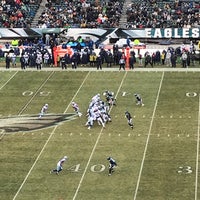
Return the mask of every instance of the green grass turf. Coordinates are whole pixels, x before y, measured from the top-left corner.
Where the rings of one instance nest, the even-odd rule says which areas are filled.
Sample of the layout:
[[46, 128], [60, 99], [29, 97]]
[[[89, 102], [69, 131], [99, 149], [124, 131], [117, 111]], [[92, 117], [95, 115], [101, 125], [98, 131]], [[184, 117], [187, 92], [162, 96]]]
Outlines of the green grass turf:
[[[70, 121], [66, 121], [53, 127], [27, 132], [23, 131], [5, 135], [1, 130], [0, 155], [0, 200], [6, 200], [86, 200], [184, 200], [197, 200], [200, 196], [200, 190], [198, 182], [199, 174], [197, 174], [199, 158], [198, 140], [199, 132], [199, 108], [200, 76], [199, 72], [95, 72], [75, 72], [71, 71], [59, 72], [44, 71], [26, 72], [21, 71], [15, 72], [0, 72], [0, 110], [1, 118], [17, 117], [33, 115], [38, 115], [43, 104], [49, 103], [49, 114], [74, 113], [70, 104], [72, 100], [78, 103], [84, 116]], [[96, 124], [90, 131], [85, 127], [86, 119], [86, 111], [92, 97], [99, 92], [104, 99], [102, 93], [107, 89], [115, 92], [117, 100], [117, 106], [112, 107], [111, 112], [112, 122], [108, 123], [104, 130]], [[56, 167], [57, 162], [64, 154], [69, 157], [68, 161], [64, 164], [64, 168], [60, 175], [49, 174], [50, 170]], [[106, 158], [111, 155], [117, 161], [118, 166], [112, 176], [108, 176], [108, 163]], [[131, 112], [135, 126], [133, 131], [128, 125], [124, 115], [126, 109]], [[145, 106], [139, 108], [135, 103], [134, 93], [141, 93]]]

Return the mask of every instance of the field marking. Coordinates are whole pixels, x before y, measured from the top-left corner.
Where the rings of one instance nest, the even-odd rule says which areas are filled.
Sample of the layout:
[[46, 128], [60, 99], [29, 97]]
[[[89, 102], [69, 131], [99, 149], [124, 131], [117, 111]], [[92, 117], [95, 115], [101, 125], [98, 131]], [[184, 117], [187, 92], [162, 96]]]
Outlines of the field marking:
[[[54, 134], [56, 130], [59, 125], [56, 125], [50, 134], [42, 149], [41, 150], [32, 166], [31, 167], [28, 173], [24, 179], [18, 190], [13, 198], [13, 200], [15, 200], [23, 187], [32, 171], [36, 164], [43, 152], [49, 142], [51, 138]], [[75, 94], [73, 98], [73, 100], [78, 93], [82, 87], [84, 83], [88, 77], [90, 73], [91, 72], [88, 72], [82, 83], [79, 88]], [[64, 111], [64, 115], [66, 113], [67, 109]], [[69, 108], [70, 104], [66, 107]]]
[[200, 93], [199, 95], [199, 106], [198, 117], [198, 121], [197, 136], [197, 148], [196, 163], [196, 173], [195, 188], [195, 200], [198, 200], [198, 171], [199, 165], [198, 167], [199, 157], [199, 148], [200, 132]]
[[[4, 84], [0, 87], [0, 90], [4, 88], [9, 82], [18, 72], [17, 70]], [[0, 142], [2, 140], [6, 133], [7, 132], [3, 130], [0, 134]]]
[[24, 106], [18, 114], [19, 115], [21, 115], [25, 109], [26, 109], [33, 99], [34, 97], [35, 99], [35, 97], [38, 93], [40, 90], [46, 83], [51, 77], [54, 73], [56, 71], [52, 71], [48, 77], [47, 78], [36, 91], [35, 93], [31, 98], [26, 104], [25, 106], [24, 104]]
[[146, 155], [148, 145], [150, 138], [150, 136], [152, 128], [154, 118], [156, 110], [159, 97], [160, 93], [163, 80], [164, 76], [164, 72], [163, 71], [162, 76], [160, 82], [160, 83], [157, 95], [156, 100], [154, 107], [153, 114], [152, 113], [152, 118], [151, 120], [149, 129], [146, 142], [144, 151], [142, 160], [140, 169], [137, 182], [135, 191], [134, 196], [134, 200], [136, 200], [138, 190], [139, 186], [142, 173], [144, 163]]
[[0, 88], [0, 90], [7, 85], [7, 83], [19, 72], [17, 71], [3, 84]]
[[[95, 150], [102, 134], [102, 132], [104, 128], [102, 127], [100, 131], [96, 141], [92, 150], [89, 158], [83, 173], [78, 185], [78, 186], [73, 197], [73, 200], [77, 199], [76, 198], [82, 183], [85, 176], [86, 172], [87, 171], [91, 160]], [[119, 86], [118, 90], [115, 97], [117, 97], [121, 88], [125, 78], [127, 74], [127, 71], [126, 71]], [[113, 107], [113, 105], [112, 105], [109, 112], [110, 113]]]

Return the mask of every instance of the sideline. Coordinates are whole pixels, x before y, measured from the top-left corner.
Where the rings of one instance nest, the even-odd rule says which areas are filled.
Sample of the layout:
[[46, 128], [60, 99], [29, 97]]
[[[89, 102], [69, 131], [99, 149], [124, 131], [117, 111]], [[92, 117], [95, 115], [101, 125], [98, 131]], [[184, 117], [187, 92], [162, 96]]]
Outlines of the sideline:
[[[80, 67], [76, 69], [69, 68], [67, 69], [63, 69], [59, 67], [49, 67], [47, 68], [45, 67], [40, 70], [38, 70], [35, 68], [28, 68], [24, 70], [23, 70], [20, 68], [12, 68], [8, 69], [1, 67], [0, 66], [0, 71], [4, 72], [5, 71], [19, 71], [30, 72], [34, 72], [39, 71], [37, 72], [50, 71], [61, 71], [65, 72], [72, 71], [76, 72], [77, 71], [90, 71], [101, 72], [112, 71], [125, 72], [123, 71], [125, 70], [119, 70], [119, 68], [117, 67], [105, 68], [107, 67], [102, 68], [102, 70], [97, 70], [94, 66], [94, 68], [85, 67], [87, 68], [81, 67]], [[169, 68], [151, 68], [137, 67], [132, 70], [129, 69], [125, 71], [130, 72], [200, 72], [200, 66], [199, 64], [199, 68]]]

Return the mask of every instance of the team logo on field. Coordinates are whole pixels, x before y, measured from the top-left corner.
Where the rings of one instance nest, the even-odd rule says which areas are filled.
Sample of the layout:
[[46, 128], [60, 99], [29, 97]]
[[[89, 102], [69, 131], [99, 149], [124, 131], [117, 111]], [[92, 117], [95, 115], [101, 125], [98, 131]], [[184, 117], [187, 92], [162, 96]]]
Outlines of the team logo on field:
[[71, 120], [75, 119], [76, 115], [77, 114], [71, 113], [69, 114], [48, 114], [39, 119], [38, 116], [39, 115], [25, 115], [6, 117], [0, 118], [0, 130], [9, 133], [23, 131], [23, 132], [27, 131], [31, 131], [41, 129], [46, 128], [57, 125], [65, 121]]

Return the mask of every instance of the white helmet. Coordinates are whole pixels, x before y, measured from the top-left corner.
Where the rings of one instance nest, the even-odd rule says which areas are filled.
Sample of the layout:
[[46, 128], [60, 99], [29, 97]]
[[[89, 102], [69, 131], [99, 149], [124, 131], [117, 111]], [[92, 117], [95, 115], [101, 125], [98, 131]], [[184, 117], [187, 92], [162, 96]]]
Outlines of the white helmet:
[[67, 158], [67, 156], [64, 156], [65, 161]]
[[48, 107], [48, 104], [45, 104], [46, 107]]

